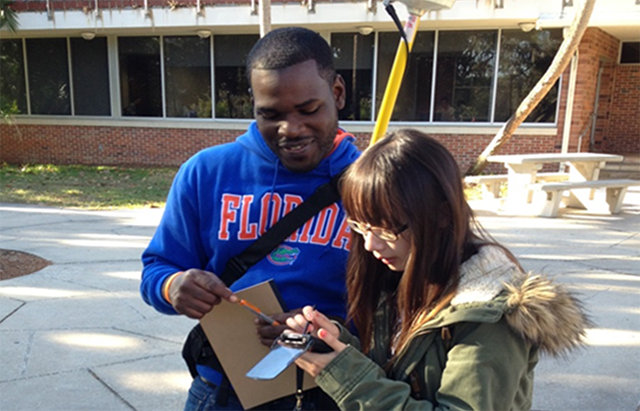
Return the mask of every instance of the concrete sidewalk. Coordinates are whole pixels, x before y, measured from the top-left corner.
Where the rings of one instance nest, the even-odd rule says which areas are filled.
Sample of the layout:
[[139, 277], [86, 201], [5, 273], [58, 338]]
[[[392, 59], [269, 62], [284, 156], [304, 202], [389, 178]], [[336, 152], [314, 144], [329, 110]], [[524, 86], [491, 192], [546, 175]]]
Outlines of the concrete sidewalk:
[[[161, 216], [162, 209], [95, 212], [0, 204], [0, 248], [31, 252], [54, 263], [34, 274], [0, 282], [0, 411], [65, 410], [87, 410], [182, 410], [190, 378], [180, 356], [182, 342], [194, 322], [185, 318], [160, 315], [142, 302], [138, 290], [141, 265], [139, 258]], [[579, 291], [597, 326], [589, 332], [589, 348], [562, 360], [544, 358], [537, 369], [534, 405], [535, 410], [636, 410], [640, 396], [640, 189], [628, 192], [622, 214], [614, 216], [581, 212], [564, 212], [556, 219], [517, 216], [501, 214], [488, 202], [473, 203], [483, 225], [499, 240], [511, 248], [527, 269], [545, 272]]]

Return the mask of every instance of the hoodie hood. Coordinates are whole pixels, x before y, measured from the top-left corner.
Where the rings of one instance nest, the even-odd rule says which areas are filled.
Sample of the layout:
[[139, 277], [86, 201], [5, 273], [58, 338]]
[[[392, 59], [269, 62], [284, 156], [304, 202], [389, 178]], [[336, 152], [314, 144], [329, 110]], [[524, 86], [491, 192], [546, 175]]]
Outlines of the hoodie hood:
[[[587, 328], [593, 326], [585, 311], [581, 302], [564, 286], [543, 275], [522, 272], [499, 246], [484, 246], [461, 267], [461, 278], [457, 292], [451, 302], [451, 308], [459, 315], [467, 310], [471, 321], [477, 320], [497, 321], [502, 315], [515, 333], [539, 347], [542, 352], [554, 356], [562, 356], [577, 348], [583, 346]], [[496, 314], [492, 319], [487, 310]], [[475, 310], [481, 310], [481, 315]]]
[[[354, 143], [356, 139], [350, 134], [346, 133], [343, 129], [338, 129], [338, 135], [342, 134], [346, 135], [327, 157], [322, 160], [315, 169], [303, 174], [308, 176], [315, 175], [329, 178], [337, 174], [343, 169], [354, 161], [359, 155]], [[257, 122], [253, 121], [246, 132], [235, 140], [245, 148], [260, 157], [265, 161], [274, 164], [274, 171], [281, 169], [277, 172], [294, 173], [284, 167], [277, 156], [267, 145], [257, 126]]]
[[458, 286], [456, 294], [452, 300], [450, 305], [455, 306], [467, 303], [476, 302], [486, 302], [491, 300], [500, 294], [504, 288], [503, 283], [510, 281], [515, 277], [522, 277], [523, 274], [516, 264], [508, 258], [504, 251], [500, 247], [494, 246], [482, 246], [476, 254], [471, 257], [461, 266], [460, 273], [460, 282]]

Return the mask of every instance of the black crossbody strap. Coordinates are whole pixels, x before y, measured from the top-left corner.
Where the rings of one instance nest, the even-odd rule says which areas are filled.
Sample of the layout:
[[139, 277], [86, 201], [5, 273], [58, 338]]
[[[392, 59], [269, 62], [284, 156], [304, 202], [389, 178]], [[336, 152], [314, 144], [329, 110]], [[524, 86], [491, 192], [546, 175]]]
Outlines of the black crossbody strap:
[[323, 209], [339, 200], [340, 196], [338, 188], [338, 182], [344, 171], [337, 174], [328, 182], [320, 186], [316, 190], [308, 199], [288, 213], [241, 253], [233, 257], [227, 262], [225, 269], [220, 277], [225, 284], [229, 286], [243, 275], [253, 265], [257, 263], [301, 226]]

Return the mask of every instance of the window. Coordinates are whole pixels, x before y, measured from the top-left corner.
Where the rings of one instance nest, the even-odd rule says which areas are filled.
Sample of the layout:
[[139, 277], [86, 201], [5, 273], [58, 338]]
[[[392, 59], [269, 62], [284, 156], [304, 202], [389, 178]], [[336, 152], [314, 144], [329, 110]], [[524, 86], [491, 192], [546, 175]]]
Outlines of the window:
[[[19, 114], [188, 118], [252, 119], [253, 110], [245, 68], [247, 56], [259, 35], [218, 35], [206, 40], [194, 35], [174, 36], [118, 37], [117, 46], [121, 113], [111, 113], [113, 88], [110, 83], [109, 44], [106, 37], [97, 37], [90, 42], [80, 38], [0, 39], [0, 107], [3, 112]], [[391, 121], [441, 123], [477, 122], [494, 123], [506, 121], [547, 70], [562, 41], [562, 29], [528, 31], [514, 30], [495, 30], [418, 31], [391, 117]], [[373, 121], [381, 104], [400, 42], [399, 34], [394, 31], [365, 36], [356, 32], [333, 33], [330, 40], [337, 72], [346, 80], [346, 106], [338, 113], [341, 121]], [[552, 124], [556, 122], [560, 86], [558, 82], [525, 121], [531, 124]], [[640, 61], [640, 42], [623, 42], [621, 49], [621, 63], [631, 63]]]
[[620, 63], [623, 64], [640, 64], [640, 42], [622, 42], [621, 46]]
[[[562, 41], [562, 29], [524, 32], [517, 30], [502, 30], [495, 114], [494, 120], [500, 122], [508, 120], [523, 100], [544, 74], [550, 65]], [[531, 123], [551, 123], [555, 122], [559, 86], [557, 82], [554, 86], [528, 117], [525, 121]]]
[[339, 113], [339, 120], [353, 120], [372, 121], [371, 105], [374, 45], [374, 36], [370, 35], [366, 36], [356, 33], [340, 33], [331, 35], [331, 43], [334, 55], [334, 61], [337, 72], [344, 78], [346, 85], [346, 105]]
[[118, 44], [122, 112], [122, 116], [137, 116], [162, 117], [162, 99], [159, 37], [119, 37]]
[[[429, 121], [431, 96], [434, 44], [434, 32], [428, 31], [420, 31], [416, 35], [400, 89], [397, 98], [391, 120], [396, 121]], [[378, 71], [376, 99], [376, 106], [379, 110], [386, 88], [391, 70], [397, 51], [401, 36], [396, 32], [379, 32]]]
[[79, 115], [111, 116], [111, 110], [107, 49], [107, 39], [103, 37], [97, 37], [90, 41], [79, 38], [70, 38], [73, 80], [74, 114]]
[[184, 37], [164, 37], [164, 63], [167, 117], [190, 117], [211, 118], [212, 114], [211, 77], [211, 52], [210, 39], [190, 36]]
[[71, 115], [67, 45], [66, 38], [48, 38], [46, 39], [27, 39], [26, 44], [28, 68], [29, 94], [32, 114]]
[[[71, 115], [71, 92], [73, 92], [74, 112], [80, 115], [111, 115], [106, 38], [97, 38], [90, 42], [79, 38], [70, 39], [69, 44], [66, 38], [49, 38], [47, 39], [27, 39], [26, 43], [29, 91], [31, 114], [54, 115]], [[28, 114], [21, 40], [1, 41], [2, 71], [1, 91], [3, 112]], [[73, 78], [73, 87], [69, 80], [68, 44], [71, 46], [71, 54]], [[10, 108], [15, 103], [15, 109]]]
[[[478, 31], [467, 30], [463, 31], [441, 31], [439, 35], [435, 92], [435, 99], [438, 108], [434, 117], [435, 121], [484, 122], [490, 121], [492, 93], [492, 84], [494, 75], [496, 51], [497, 31]], [[444, 117], [445, 109], [447, 118]]]
[[0, 110], [6, 114], [27, 114], [26, 89], [25, 82], [23, 50], [22, 40], [0, 40]]
[[248, 82], [246, 78], [246, 62], [247, 56], [253, 46], [259, 39], [259, 35], [222, 35], [214, 37], [215, 87], [216, 92], [215, 107], [215, 118], [253, 118], [252, 105]]

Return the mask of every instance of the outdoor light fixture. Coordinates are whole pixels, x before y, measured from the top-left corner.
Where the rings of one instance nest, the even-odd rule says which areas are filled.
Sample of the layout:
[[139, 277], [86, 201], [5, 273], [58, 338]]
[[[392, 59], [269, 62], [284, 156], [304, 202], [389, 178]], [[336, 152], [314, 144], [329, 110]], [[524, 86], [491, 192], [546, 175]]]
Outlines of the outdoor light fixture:
[[364, 36], [371, 34], [373, 31], [374, 30], [372, 26], [358, 26], [356, 28], [361, 35], [366, 35]]
[[202, 30], [197, 30], [196, 33], [200, 38], [205, 39], [211, 36], [211, 32], [210, 30], [200, 29]]
[[88, 41], [93, 40], [95, 37], [95, 33], [93, 32], [81, 32], [80, 34], [82, 38]]
[[425, 14], [430, 11], [437, 11], [441, 10], [450, 9], [454, 4], [456, 0], [398, 0], [406, 6], [410, 14], [416, 14], [421, 16]]
[[521, 22], [517, 24], [523, 32], [529, 32], [535, 28], [536, 28], [536, 23], [534, 22]]

